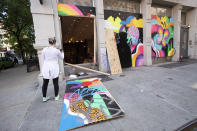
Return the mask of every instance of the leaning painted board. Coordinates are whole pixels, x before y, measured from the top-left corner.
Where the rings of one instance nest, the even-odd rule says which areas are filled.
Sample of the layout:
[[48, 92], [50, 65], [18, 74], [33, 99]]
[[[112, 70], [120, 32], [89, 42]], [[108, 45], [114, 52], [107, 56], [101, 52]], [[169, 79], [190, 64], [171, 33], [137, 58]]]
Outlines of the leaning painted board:
[[102, 82], [97, 78], [89, 78], [91, 79], [86, 79], [70, 81], [67, 82], [66, 90], [65, 92], [61, 118], [60, 123], [59, 131], [63, 131], [72, 129], [80, 127], [94, 123], [102, 121], [119, 117], [124, 115], [124, 112], [104, 86]]
[[118, 74], [122, 73], [122, 69], [121, 66], [118, 52], [117, 47], [116, 41], [113, 30], [111, 29], [106, 29], [106, 43], [107, 53], [109, 60], [110, 67], [111, 73], [112, 74]]

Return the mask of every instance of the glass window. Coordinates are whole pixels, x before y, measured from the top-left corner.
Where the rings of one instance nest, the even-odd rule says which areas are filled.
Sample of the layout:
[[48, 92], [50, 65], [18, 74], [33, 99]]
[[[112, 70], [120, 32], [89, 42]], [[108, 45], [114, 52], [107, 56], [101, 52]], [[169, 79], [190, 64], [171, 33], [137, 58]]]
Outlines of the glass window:
[[186, 14], [182, 12], [181, 15], [181, 23], [182, 25], [186, 25]]
[[66, 4], [72, 4], [80, 6], [93, 6], [93, 0], [59, 0], [59, 3]]
[[155, 6], [151, 7], [151, 14], [153, 15], [162, 16], [166, 16], [171, 17], [171, 8], [165, 7], [160, 7]]
[[126, 12], [136, 13], [140, 13], [140, 3], [129, 0], [104, 0], [104, 9], [109, 10], [121, 11]]
[[153, 15], [157, 15], [157, 11], [155, 7], [154, 9], [152, 6], [151, 11], [152, 16]]

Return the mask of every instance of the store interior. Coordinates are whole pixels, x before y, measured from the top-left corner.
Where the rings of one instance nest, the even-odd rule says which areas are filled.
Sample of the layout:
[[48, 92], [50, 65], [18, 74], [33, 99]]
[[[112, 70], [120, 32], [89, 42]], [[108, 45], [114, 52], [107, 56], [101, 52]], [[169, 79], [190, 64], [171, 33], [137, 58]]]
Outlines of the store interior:
[[61, 16], [61, 20], [62, 36], [63, 47], [65, 58], [65, 62], [73, 64], [93, 63], [94, 55], [94, 19], [89, 17], [85, 17], [67, 16]]

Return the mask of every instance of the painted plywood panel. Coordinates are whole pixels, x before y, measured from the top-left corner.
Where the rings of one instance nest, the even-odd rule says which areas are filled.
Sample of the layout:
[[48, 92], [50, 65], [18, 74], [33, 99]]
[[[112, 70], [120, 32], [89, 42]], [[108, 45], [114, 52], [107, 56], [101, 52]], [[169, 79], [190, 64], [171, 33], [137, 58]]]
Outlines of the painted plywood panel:
[[94, 16], [96, 15], [95, 8], [96, 7], [90, 7], [78, 6], [71, 4], [58, 4], [57, 6], [58, 10], [58, 14], [60, 15], [67, 16], [67, 15], [72, 16]]
[[173, 56], [175, 52], [174, 47], [173, 39], [174, 37], [174, 19], [166, 16], [162, 17], [160, 17], [156, 15], [152, 15], [151, 17], [151, 21], [152, 29], [151, 27], [152, 45], [152, 58], [156, 58], [158, 57], [163, 58], [169, 56]]
[[59, 131], [63, 131], [72, 129], [99, 122], [119, 117], [124, 115], [124, 113], [120, 106], [119, 106], [115, 100], [104, 86], [102, 82], [97, 78], [88, 78], [90, 79], [85, 79], [70, 81], [67, 82], [66, 90], [65, 92], [61, 118], [60, 124]]
[[118, 52], [115, 38], [114, 33], [112, 29], [106, 29], [106, 44], [108, 57], [110, 66], [111, 74], [118, 74], [122, 73], [122, 69], [121, 66]]
[[105, 24], [105, 28], [108, 29], [113, 29], [116, 39], [118, 50], [119, 55], [122, 68], [133, 67], [141, 66], [144, 65], [143, 60], [144, 53], [143, 48], [143, 22], [142, 15], [140, 14], [134, 14], [129, 12], [125, 12], [109, 10], [105, 10], [104, 12]]

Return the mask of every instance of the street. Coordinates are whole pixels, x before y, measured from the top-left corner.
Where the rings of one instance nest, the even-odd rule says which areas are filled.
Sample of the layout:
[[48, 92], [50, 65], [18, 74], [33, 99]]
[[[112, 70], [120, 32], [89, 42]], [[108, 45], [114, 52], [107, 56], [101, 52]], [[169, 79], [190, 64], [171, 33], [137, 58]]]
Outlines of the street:
[[[130, 68], [124, 70], [123, 74], [110, 76], [113, 80], [103, 82], [104, 86], [108, 89], [111, 94], [125, 111], [125, 116], [120, 118], [94, 124], [84, 127], [76, 129], [76, 131], [106, 131], [104, 130], [113, 131], [170, 131], [175, 130], [184, 124], [196, 118], [197, 118], [197, 62], [186, 65], [176, 66], [171, 66], [155, 65], [147, 67], [145, 66], [132, 69]], [[21, 66], [0, 72], [0, 130], [3, 131], [57, 131], [59, 127], [60, 118], [63, 99], [63, 95], [65, 90], [65, 81], [60, 82], [60, 94], [61, 98], [58, 102], [51, 100], [46, 103], [42, 103], [42, 98], [41, 89], [37, 82], [37, 77], [39, 72], [26, 73], [25, 66]], [[48, 95], [52, 97], [54, 96], [52, 84], [50, 82], [48, 93]]]

